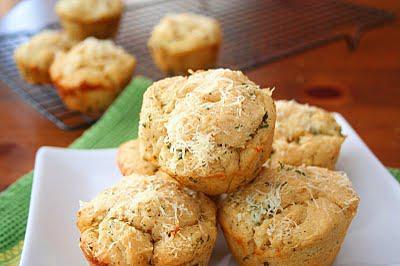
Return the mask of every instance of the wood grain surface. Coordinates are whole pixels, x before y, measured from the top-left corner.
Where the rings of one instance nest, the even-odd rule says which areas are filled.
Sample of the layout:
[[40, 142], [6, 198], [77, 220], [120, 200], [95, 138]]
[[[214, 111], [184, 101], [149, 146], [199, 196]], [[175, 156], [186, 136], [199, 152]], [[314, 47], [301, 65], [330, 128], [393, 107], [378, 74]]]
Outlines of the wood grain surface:
[[[400, 167], [400, 24], [398, 18], [395, 22], [372, 30], [364, 34], [358, 47], [354, 52], [348, 49], [345, 42], [337, 42], [296, 55], [271, 64], [262, 66], [247, 72], [251, 79], [263, 86], [275, 87], [274, 98], [279, 99], [295, 99], [303, 103], [307, 102], [311, 104], [320, 106], [329, 110], [339, 112], [346, 118], [384, 165], [394, 167]], [[35, 153], [39, 147], [45, 145], [65, 147], [82, 134], [83, 130], [68, 132], [59, 129], [36, 111], [2, 83], [0, 83], [0, 190], [4, 189], [20, 176], [33, 168]], [[361, 0], [356, 2], [386, 9], [400, 16], [400, 1], [383, 1]]]

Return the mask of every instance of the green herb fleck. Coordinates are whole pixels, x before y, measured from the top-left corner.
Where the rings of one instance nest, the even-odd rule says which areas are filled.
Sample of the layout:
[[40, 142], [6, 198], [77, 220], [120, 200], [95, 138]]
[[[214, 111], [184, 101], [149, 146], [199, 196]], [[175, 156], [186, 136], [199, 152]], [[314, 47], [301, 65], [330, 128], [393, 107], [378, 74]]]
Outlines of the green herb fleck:
[[269, 112], [266, 112], [263, 117], [262, 122], [260, 126], [260, 128], [267, 128], [269, 127], [268, 120], [268, 116], [269, 118], [268, 113]]
[[178, 160], [182, 160], [183, 158], [183, 154], [182, 149], [176, 149], [177, 154], [178, 158]]
[[297, 169], [295, 169], [295, 172], [301, 175], [305, 176], [307, 175], [303, 172]]
[[316, 129], [312, 127], [311, 126], [310, 131], [313, 135], [317, 135], [321, 133]]
[[192, 183], [196, 183], [199, 181], [193, 178], [194, 177], [189, 177], [189, 179]]

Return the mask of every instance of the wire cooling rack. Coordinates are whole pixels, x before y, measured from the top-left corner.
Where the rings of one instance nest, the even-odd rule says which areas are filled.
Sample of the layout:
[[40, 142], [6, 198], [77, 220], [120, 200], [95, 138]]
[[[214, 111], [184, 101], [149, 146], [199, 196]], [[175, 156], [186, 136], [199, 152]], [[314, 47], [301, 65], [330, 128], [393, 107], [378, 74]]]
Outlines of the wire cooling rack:
[[[128, 6], [123, 17], [119, 33], [116, 39], [117, 43], [136, 56], [138, 63], [136, 74], [144, 75], [153, 79], [158, 79], [164, 76], [153, 63], [146, 45], [148, 38], [153, 27], [166, 13], [193, 12], [207, 15], [218, 19], [222, 25], [224, 38], [223, 45], [220, 53], [219, 66], [245, 70], [296, 53], [336, 40], [346, 40], [350, 49], [356, 48], [362, 33], [368, 29], [394, 19], [393, 15], [385, 11], [373, 8], [351, 4], [343, 1], [315, 0], [199, 0], [178, 0], [156, 1]], [[94, 122], [94, 118], [75, 112], [69, 111], [62, 103], [53, 87], [49, 85], [41, 86], [29, 85], [20, 78], [12, 57], [13, 50], [20, 44], [28, 40], [33, 33], [21, 32], [20, 33], [0, 36], [0, 79], [60, 128], [68, 130], [84, 127]], [[45, 28], [58, 28], [59, 24], [53, 24]]]

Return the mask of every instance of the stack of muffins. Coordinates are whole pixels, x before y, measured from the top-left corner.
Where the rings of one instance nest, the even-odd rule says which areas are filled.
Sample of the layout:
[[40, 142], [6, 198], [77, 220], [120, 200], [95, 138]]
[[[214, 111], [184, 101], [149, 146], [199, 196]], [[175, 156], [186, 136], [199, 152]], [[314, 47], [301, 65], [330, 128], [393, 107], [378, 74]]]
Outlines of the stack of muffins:
[[[124, 8], [123, 2], [119, 0], [59, 0], [56, 5], [55, 10], [60, 19], [63, 30], [46, 30], [36, 35], [27, 42], [18, 47], [14, 53], [16, 64], [23, 78], [28, 82], [34, 84], [40, 84], [51, 83], [55, 86], [60, 97], [68, 109], [92, 115], [99, 115], [109, 106], [131, 79], [136, 67], [136, 59], [110, 40], [101, 40], [114, 37], [117, 33]], [[188, 69], [207, 69], [215, 66], [221, 39], [221, 30], [217, 21], [211, 18], [194, 14], [184, 13], [182, 14], [168, 15], [159, 22], [155, 27], [148, 42], [148, 47], [153, 57], [155, 64], [164, 72], [168, 74], [186, 74]]]
[[[239, 265], [330, 265], [334, 261], [358, 207], [359, 199], [345, 173], [333, 171], [344, 137], [332, 114], [318, 108], [289, 101], [273, 101], [271, 90], [262, 88], [247, 78], [242, 72], [225, 69], [191, 72], [189, 76], [175, 76], [155, 82], [145, 93], [140, 117], [139, 138], [123, 144], [118, 150], [117, 163], [123, 177], [119, 183], [99, 194], [95, 199], [80, 206], [77, 224], [81, 235], [80, 246], [90, 265], [208, 265], [217, 237], [217, 222], [221, 227], [230, 249]], [[66, 106], [71, 109], [90, 114], [103, 112], [132, 78], [137, 59], [109, 40], [100, 40], [113, 37], [117, 31], [123, 10], [122, 0], [59, 0], [56, 6], [64, 31], [44, 31], [16, 50], [14, 56], [22, 76], [30, 83], [53, 83]], [[222, 36], [217, 20], [193, 14], [166, 15], [155, 27], [148, 42], [148, 47], [157, 66], [167, 74], [186, 74], [188, 69], [207, 69], [215, 66]]]
[[225, 69], [192, 72], [190, 76], [179, 76], [163, 79], [150, 86], [144, 95], [139, 128], [139, 138], [123, 144], [118, 151], [117, 161], [123, 177], [119, 183], [101, 193], [91, 201], [81, 205], [77, 224], [81, 235], [80, 246], [87, 260], [93, 265], [208, 265], [215, 244], [218, 222], [221, 227], [228, 245], [238, 264], [243, 265], [332, 265], [358, 207], [359, 199], [345, 173], [328, 170], [334, 168], [344, 137], [332, 115], [324, 110], [290, 101], [273, 101], [271, 90], [262, 88], [247, 78], [242, 72]]

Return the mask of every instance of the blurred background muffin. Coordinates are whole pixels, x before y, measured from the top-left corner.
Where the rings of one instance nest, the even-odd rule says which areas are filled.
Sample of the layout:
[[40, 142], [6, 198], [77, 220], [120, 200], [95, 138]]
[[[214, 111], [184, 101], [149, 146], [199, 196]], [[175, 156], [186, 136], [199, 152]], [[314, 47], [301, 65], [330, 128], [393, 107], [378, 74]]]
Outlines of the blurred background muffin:
[[213, 68], [217, 62], [218, 53], [222, 40], [222, 35], [220, 25], [215, 19], [191, 13], [184, 13], [180, 14], [168, 15], [161, 20], [159, 24], [155, 26], [148, 42], [148, 46], [152, 54], [155, 64], [164, 72], [168, 74], [186, 74], [188, 69], [196, 70]]
[[334, 169], [340, 152], [341, 146], [346, 137], [341, 134], [341, 128], [332, 114], [320, 108], [306, 104], [300, 104], [295, 101], [280, 100], [276, 102], [277, 118], [273, 146], [273, 151], [271, 156], [271, 160], [273, 164], [283, 163], [298, 166], [303, 164], [307, 165], [323, 167], [330, 169]]
[[76, 41], [72, 40], [68, 35], [63, 32], [52, 30], [45, 30], [34, 36], [27, 42], [19, 46], [14, 52], [14, 58], [19, 71], [23, 78], [30, 83], [50, 83], [50, 78], [49, 69], [54, 59], [56, 53], [61, 51], [64, 52], [68, 51], [72, 46], [76, 44]]
[[84, 39], [87, 37], [91, 36], [102, 39], [113, 37], [118, 30], [120, 19], [122, 15], [124, 6], [122, 0], [59, 0], [55, 6], [55, 10], [60, 19], [62, 26], [71, 37], [77, 39]]
[[93, 38], [88, 38], [66, 53], [58, 53], [50, 69], [50, 73], [52, 81], [56, 87], [61, 98], [66, 106], [72, 110], [80, 111], [84, 113], [95, 114], [102, 112], [108, 107], [120, 92], [129, 82], [135, 69], [136, 63], [134, 56], [127, 53], [120, 47], [115, 45], [112, 41], [106, 40], [100, 40]]

